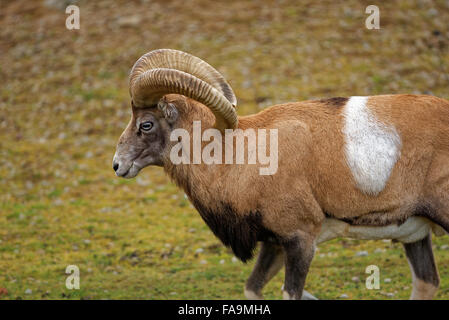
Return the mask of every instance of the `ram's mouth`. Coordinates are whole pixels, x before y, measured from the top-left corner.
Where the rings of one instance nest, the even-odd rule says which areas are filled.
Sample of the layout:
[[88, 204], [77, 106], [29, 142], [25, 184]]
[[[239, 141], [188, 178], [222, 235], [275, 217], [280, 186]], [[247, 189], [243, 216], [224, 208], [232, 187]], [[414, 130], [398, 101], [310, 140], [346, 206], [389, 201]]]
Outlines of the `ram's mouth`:
[[135, 178], [133, 177], [137, 176], [141, 169], [139, 166], [138, 166], [133, 162], [129, 168], [125, 172], [121, 173], [117, 173], [117, 176], [128, 179]]
[[128, 178], [132, 178], [138, 174], [139, 170], [136, 170], [134, 163], [130, 163], [132, 164], [126, 169], [127, 168], [123, 168], [123, 165], [121, 165], [119, 170], [116, 171], [116, 175], [117, 177]]
[[116, 172], [116, 175], [119, 177], [126, 177], [130, 170], [132, 166], [132, 164], [128, 169], [128, 170], [123, 173], [120, 173]]

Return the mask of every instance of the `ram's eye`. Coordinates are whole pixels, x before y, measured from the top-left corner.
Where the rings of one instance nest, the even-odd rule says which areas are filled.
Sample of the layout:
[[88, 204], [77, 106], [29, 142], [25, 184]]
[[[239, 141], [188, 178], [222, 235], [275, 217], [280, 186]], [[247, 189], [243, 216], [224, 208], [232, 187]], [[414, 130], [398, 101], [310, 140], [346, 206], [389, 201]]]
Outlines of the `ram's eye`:
[[151, 121], [147, 121], [140, 124], [140, 129], [143, 131], [147, 131], [151, 130], [152, 126], [153, 128], [153, 123]]

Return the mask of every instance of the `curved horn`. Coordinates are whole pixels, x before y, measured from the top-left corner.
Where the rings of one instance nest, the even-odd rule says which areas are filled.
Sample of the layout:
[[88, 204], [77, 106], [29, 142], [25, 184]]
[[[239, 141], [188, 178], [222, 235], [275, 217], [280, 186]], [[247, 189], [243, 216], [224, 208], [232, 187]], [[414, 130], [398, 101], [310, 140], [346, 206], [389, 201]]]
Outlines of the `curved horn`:
[[214, 113], [216, 120], [216, 126], [220, 128], [235, 128], [238, 122], [236, 113], [234, 108], [228, 100], [217, 90], [206, 82], [187, 73], [173, 69], [158, 68], [142, 72], [133, 84], [131, 89], [133, 101], [135, 106], [155, 105], [165, 95], [169, 93], [181, 94], [200, 102], [207, 106]]
[[222, 75], [211, 66], [202, 60], [189, 54], [179, 51], [167, 49], [160, 49], [148, 53], [142, 56], [134, 65], [131, 71], [130, 78], [130, 94], [136, 107], [155, 104], [166, 94], [171, 93], [182, 94], [200, 102], [209, 107], [216, 117], [216, 126], [222, 128], [235, 128], [238, 122], [235, 110], [236, 98], [231, 88]]

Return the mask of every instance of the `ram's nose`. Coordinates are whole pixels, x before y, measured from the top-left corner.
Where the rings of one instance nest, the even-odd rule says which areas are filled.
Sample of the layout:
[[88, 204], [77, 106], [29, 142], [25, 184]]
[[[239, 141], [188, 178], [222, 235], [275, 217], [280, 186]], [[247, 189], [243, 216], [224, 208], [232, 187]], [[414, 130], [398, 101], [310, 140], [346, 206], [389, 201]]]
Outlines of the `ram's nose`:
[[112, 166], [115, 172], [117, 173], [118, 169], [119, 171], [120, 165], [120, 161], [118, 161], [117, 152], [116, 152], [113, 157], [112, 162]]

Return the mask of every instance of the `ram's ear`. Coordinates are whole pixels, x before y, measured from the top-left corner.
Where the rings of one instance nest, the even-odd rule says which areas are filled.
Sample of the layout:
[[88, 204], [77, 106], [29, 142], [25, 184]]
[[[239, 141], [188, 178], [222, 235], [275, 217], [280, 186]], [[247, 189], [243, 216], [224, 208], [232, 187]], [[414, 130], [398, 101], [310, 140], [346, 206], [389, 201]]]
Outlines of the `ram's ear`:
[[158, 108], [161, 112], [166, 120], [169, 124], [174, 124], [178, 118], [179, 114], [175, 104], [171, 103], [168, 102], [163, 99], [161, 100], [160, 100], [158, 104]]

